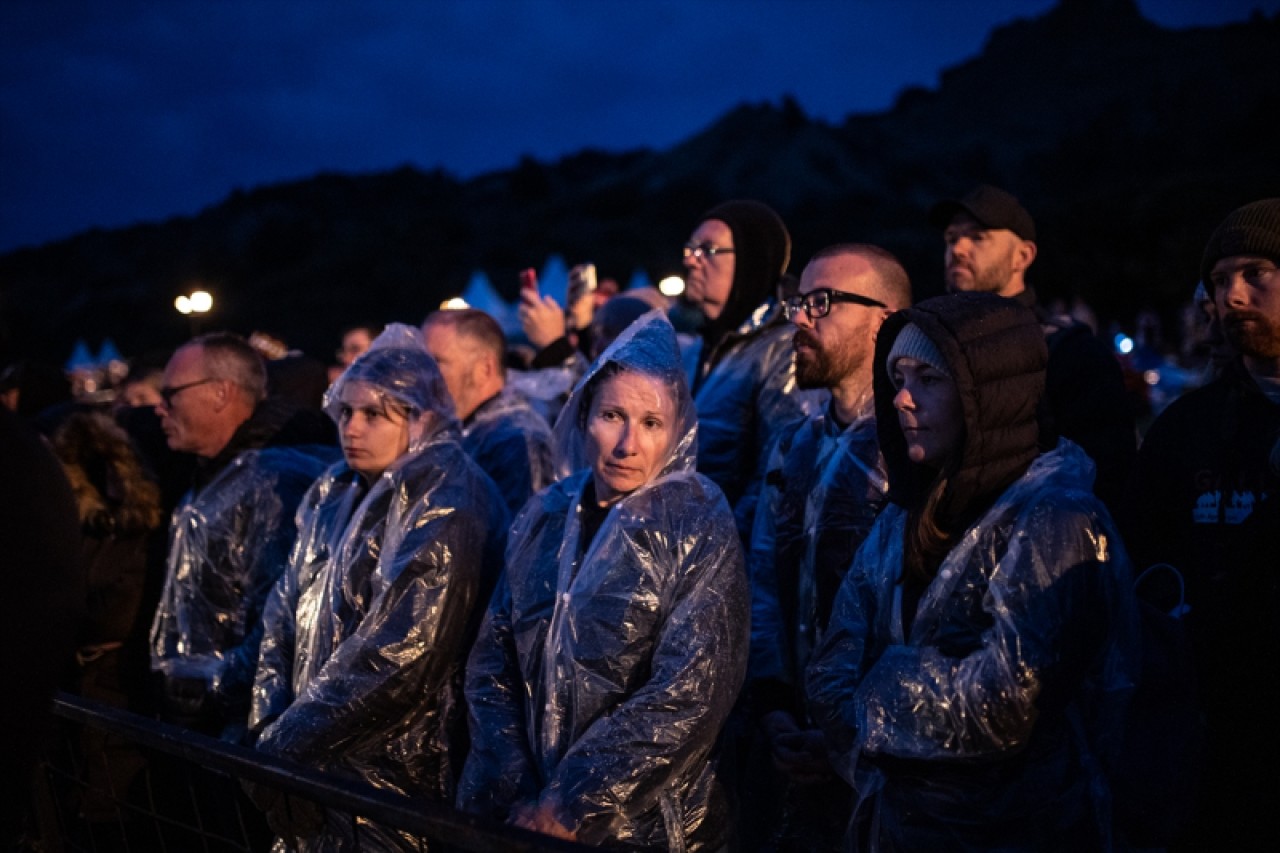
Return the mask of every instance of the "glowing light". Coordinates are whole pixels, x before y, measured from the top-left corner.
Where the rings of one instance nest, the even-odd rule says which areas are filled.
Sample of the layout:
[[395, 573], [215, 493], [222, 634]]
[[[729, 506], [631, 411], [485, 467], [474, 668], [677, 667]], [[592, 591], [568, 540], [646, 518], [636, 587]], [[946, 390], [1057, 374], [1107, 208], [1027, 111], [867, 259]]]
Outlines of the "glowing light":
[[659, 291], [664, 295], [670, 297], [676, 297], [682, 295], [685, 289], [685, 282], [679, 276], [669, 276], [661, 280], [658, 284]]
[[198, 290], [191, 293], [189, 299], [190, 310], [194, 313], [205, 313], [211, 310], [213, 302], [212, 296], [207, 292], [202, 290]]
[[1153, 386], [1157, 385], [1160, 381], [1161, 377], [1159, 370], [1148, 370], [1143, 373], [1143, 379], [1146, 384]]
[[462, 310], [470, 307], [468, 303], [461, 297], [453, 297], [442, 302], [440, 308], [443, 310]]
[[182, 314], [186, 315], [192, 313], [192, 308], [190, 298], [185, 295], [180, 295], [175, 300], [174, 304], [177, 311]]
[[1134, 341], [1129, 337], [1122, 333], [1118, 333], [1114, 339], [1114, 344], [1117, 351], [1123, 354], [1131, 353], [1134, 348]]

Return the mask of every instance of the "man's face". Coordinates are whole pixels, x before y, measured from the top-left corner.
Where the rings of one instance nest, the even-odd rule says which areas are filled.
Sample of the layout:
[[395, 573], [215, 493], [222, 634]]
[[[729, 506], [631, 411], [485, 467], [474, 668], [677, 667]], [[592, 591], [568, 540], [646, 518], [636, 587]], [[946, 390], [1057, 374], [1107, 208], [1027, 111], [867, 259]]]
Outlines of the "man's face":
[[732, 251], [716, 253], [717, 249], [734, 249], [733, 234], [728, 225], [723, 221], [712, 219], [701, 223], [691, 236], [686, 248], [702, 249], [689, 254], [683, 261], [686, 271], [686, 294], [689, 301], [696, 305], [708, 320], [714, 320], [720, 316], [729, 298], [733, 285], [736, 257]]
[[168, 396], [168, 402], [163, 399], [155, 406], [169, 447], [176, 451], [193, 453], [208, 458], [215, 456], [222, 449], [220, 437], [223, 433], [221, 427], [226, 409], [223, 398], [227, 390], [225, 381], [212, 379], [207, 372], [202, 348], [198, 345], [182, 347], [172, 356], [165, 369], [161, 397]]
[[476, 395], [476, 382], [474, 377], [476, 360], [481, 354], [471, 341], [458, 333], [456, 327], [443, 323], [427, 323], [422, 327], [426, 350], [436, 361], [455, 406], [459, 419], [466, 419], [483, 400], [472, 400]]
[[118, 397], [119, 404], [123, 407], [156, 407], [162, 402], [158, 389], [153, 385], [151, 380], [138, 380], [127, 383], [122, 389]]
[[364, 329], [353, 329], [343, 336], [341, 347], [338, 352], [339, 363], [344, 367], [350, 366], [358, 356], [368, 350], [372, 342], [368, 331]]
[[1272, 259], [1252, 255], [1237, 255], [1220, 259], [1213, 267], [1210, 275], [1218, 316], [1228, 340], [1242, 355], [1257, 359], [1280, 359], [1280, 273]]
[[988, 229], [967, 213], [960, 212], [954, 216], [944, 233], [945, 251], [945, 274], [948, 290], [952, 292], [988, 292], [1003, 296], [1012, 296], [1024, 288], [1019, 279], [1015, 279], [1014, 273], [1026, 268], [1019, 259], [1025, 243], [1011, 231], [1003, 229]]
[[[844, 379], [865, 370], [873, 355], [875, 336], [887, 313], [887, 309], [833, 301], [826, 316], [812, 320], [804, 309], [794, 316], [793, 321], [797, 327], [793, 340], [795, 355], [797, 384], [804, 389], [836, 387]], [[878, 279], [870, 265], [863, 257], [853, 254], [842, 254], [811, 261], [802, 274], [798, 292], [801, 297], [822, 288], [879, 299]]]

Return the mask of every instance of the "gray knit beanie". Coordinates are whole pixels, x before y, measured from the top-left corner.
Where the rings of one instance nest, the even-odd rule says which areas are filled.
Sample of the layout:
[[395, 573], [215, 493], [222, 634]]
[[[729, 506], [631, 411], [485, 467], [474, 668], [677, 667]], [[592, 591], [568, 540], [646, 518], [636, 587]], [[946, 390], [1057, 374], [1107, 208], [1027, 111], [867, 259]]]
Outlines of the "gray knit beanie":
[[1227, 216], [1212, 234], [1205, 249], [1201, 265], [1202, 280], [1211, 291], [1213, 286], [1210, 277], [1214, 265], [1223, 258], [1239, 255], [1258, 255], [1280, 263], [1280, 198], [1270, 198], [1251, 203], [1237, 209]]
[[895, 340], [886, 359], [887, 370], [892, 381], [895, 364], [899, 358], [908, 357], [926, 364], [948, 377], [952, 375], [939, 349], [914, 322], [903, 327]]

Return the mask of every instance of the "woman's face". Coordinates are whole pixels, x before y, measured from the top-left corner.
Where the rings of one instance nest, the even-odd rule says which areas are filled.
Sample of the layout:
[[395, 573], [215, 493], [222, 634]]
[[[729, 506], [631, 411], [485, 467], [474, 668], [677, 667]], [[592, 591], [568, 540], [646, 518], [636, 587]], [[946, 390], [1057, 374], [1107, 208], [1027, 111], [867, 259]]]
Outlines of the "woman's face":
[[339, 400], [339, 429], [344, 456], [349, 466], [370, 481], [376, 478], [409, 448], [408, 416], [401, 410], [388, 405], [384, 397], [365, 382], [351, 382], [345, 386]]
[[963, 414], [957, 387], [953, 379], [924, 362], [908, 357], [900, 357], [893, 365], [891, 375], [894, 385], [899, 389], [892, 400], [906, 441], [909, 458], [914, 462], [938, 468], [948, 456], [959, 450], [963, 435]]
[[617, 374], [606, 381], [591, 400], [586, 429], [586, 451], [591, 463], [597, 499], [603, 505], [612, 503], [641, 487], [658, 475], [667, 459], [675, 437], [675, 404], [669, 389], [659, 380], [643, 373], [627, 371]]

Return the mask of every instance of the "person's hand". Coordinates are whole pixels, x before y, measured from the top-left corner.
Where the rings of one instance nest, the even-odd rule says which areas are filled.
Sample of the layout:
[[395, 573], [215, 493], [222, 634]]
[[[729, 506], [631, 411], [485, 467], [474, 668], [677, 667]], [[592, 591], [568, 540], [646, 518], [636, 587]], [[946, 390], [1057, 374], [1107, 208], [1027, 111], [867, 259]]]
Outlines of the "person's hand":
[[169, 715], [182, 718], [198, 718], [203, 710], [210, 693], [207, 680], [202, 677], [170, 676], [163, 681], [165, 709]]
[[592, 264], [579, 264], [568, 271], [568, 307], [567, 311], [569, 328], [578, 331], [588, 328], [592, 322], [595, 305]]
[[283, 796], [282, 792], [278, 789], [264, 784], [244, 779], [241, 782], [241, 786], [245, 793], [257, 808], [265, 814], [269, 813], [278, 803]]
[[280, 793], [270, 809], [265, 812], [268, 824], [277, 835], [287, 838], [308, 839], [320, 833], [325, 826], [325, 812], [324, 808], [308, 800]]
[[763, 716], [760, 724], [768, 740], [774, 765], [794, 782], [806, 784], [826, 779], [832, 772], [827, 756], [824, 738], [819, 730], [803, 730], [792, 715], [785, 711], [773, 711]]
[[523, 331], [531, 343], [540, 350], [566, 335], [566, 319], [562, 309], [553, 297], [541, 295], [537, 291], [521, 289], [518, 315]]
[[517, 806], [513, 811], [509, 820], [512, 825], [553, 837], [571, 841], [577, 841], [576, 835], [557, 820], [549, 807], [535, 804]]
[[771, 746], [774, 740], [778, 735], [800, 731], [800, 727], [793, 717], [788, 711], [777, 710], [764, 714], [761, 718], [759, 725], [764, 732]]
[[772, 753], [775, 766], [795, 782], [802, 784], [809, 784], [821, 781], [829, 777], [832, 773], [826, 750], [825, 741], [821, 732], [817, 730], [805, 730], [778, 735], [772, 742]]

